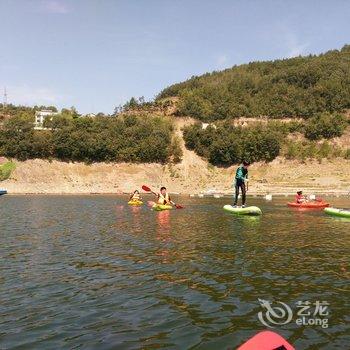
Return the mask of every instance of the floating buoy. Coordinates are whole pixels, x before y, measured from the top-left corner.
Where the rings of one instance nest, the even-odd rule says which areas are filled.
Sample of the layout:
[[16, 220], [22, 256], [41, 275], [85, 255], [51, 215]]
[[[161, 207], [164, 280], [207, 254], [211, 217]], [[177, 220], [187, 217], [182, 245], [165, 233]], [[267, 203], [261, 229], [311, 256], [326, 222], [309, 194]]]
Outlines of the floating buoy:
[[266, 196], [265, 194], [265, 200], [272, 200], [272, 195], [271, 194], [267, 194]]

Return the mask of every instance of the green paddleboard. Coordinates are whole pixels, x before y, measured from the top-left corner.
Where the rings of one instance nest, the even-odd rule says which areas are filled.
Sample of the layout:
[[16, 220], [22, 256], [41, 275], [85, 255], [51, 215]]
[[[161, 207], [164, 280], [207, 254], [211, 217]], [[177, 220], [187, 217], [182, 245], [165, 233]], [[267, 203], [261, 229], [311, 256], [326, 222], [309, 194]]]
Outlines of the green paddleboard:
[[350, 210], [343, 209], [339, 209], [330, 207], [324, 209], [324, 212], [330, 215], [339, 217], [350, 218]]
[[241, 215], [261, 215], [262, 213], [261, 209], [258, 207], [254, 206], [244, 207], [245, 208], [239, 207], [234, 207], [231, 205], [225, 205], [223, 208], [225, 211], [236, 214]]

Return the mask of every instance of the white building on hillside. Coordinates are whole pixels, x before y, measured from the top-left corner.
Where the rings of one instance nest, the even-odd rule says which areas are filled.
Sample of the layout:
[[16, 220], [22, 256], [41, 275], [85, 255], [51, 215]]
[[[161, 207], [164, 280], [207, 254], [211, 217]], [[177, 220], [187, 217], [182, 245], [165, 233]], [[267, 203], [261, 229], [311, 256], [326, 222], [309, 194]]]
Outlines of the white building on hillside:
[[43, 110], [41, 111], [37, 111], [35, 114], [35, 119], [34, 126], [35, 124], [35, 129], [42, 129], [44, 128], [43, 125], [46, 118], [52, 118], [52, 116], [59, 114], [50, 110]]
[[215, 130], [217, 128], [215, 124], [211, 123], [203, 123], [202, 121], [202, 129], [204, 130], [209, 126], [213, 127]]

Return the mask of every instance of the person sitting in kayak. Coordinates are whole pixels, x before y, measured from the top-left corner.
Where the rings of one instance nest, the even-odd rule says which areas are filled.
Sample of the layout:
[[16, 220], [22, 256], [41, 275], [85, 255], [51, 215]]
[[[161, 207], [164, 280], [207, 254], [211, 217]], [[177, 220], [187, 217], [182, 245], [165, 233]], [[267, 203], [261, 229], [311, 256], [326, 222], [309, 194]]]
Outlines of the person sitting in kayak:
[[166, 205], [175, 205], [175, 204], [171, 199], [167, 191], [166, 187], [161, 187], [160, 189], [160, 193], [158, 193], [158, 194], [152, 191], [152, 192], [158, 199], [157, 204]]
[[140, 201], [142, 200], [140, 194], [141, 193], [137, 190], [136, 189], [133, 193], [132, 195], [131, 193], [129, 200], [132, 201]]
[[303, 203], [307, 202], [308, 201], [306, 196], [304, 196], [302, 191], [298, 191], [295, 197], [295, 202], [300, 204]]
[[239, 193], [239, 189], [241, 189], [242, 197], [242, 207], [245, 207], [246, 197], [246, 193], [248, 190], [248, 168], [250, 164], [246, 161], [243, 161], [242, 165], [237, 168], [235, 178], [234, 180], [235, 194], [234, 206], [237, 206]]

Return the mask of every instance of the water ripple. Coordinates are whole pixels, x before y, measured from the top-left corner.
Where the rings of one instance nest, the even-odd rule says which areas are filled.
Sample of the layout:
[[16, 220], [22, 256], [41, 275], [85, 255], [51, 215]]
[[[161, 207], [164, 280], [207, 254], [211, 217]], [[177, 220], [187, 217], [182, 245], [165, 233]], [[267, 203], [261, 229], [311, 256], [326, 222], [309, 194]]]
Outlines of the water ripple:
[[[346, 348], [349, 343], [348, 291], [349, 233], [350, 222], [327, 217], [320, 211], [301, 212], [286, 208], [284, 199], [278, 199], [269, 204], [254, 198], [251, 202], [260, 206], [265, 214], [261, 218], [237, 217], [224, 212], [222, 208], [227, 199], [197, 199], [181, 198], [187, 209], [155, 213], [146, 207], [131, 208], [125, 205], [126, 198], [107, 196], [10, 196], [1, 198], [0, 232], [0, 299], [0, 348], [5, 349], [223, 349], [236, 347], [259, 330], [265, 329], [256, 316], [261, 309], [257, 299], [278, 300], [293, 305], [299, 300], [329, 300], [331, 313], [328, 328], [301, 326], [291, 323], [277, 329], [301, 350]], [[339, 206], [347, 206], [343, 199], [331, 199]]]

